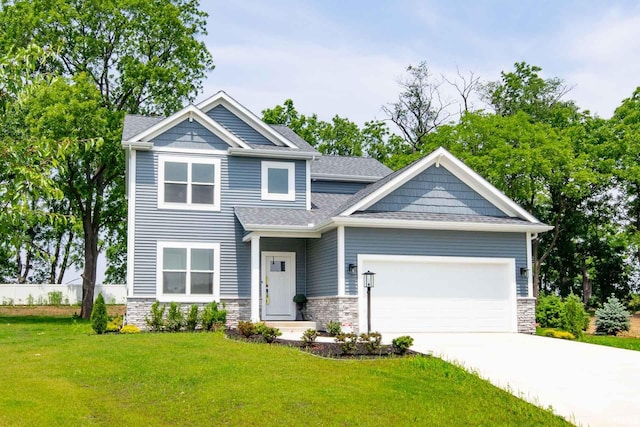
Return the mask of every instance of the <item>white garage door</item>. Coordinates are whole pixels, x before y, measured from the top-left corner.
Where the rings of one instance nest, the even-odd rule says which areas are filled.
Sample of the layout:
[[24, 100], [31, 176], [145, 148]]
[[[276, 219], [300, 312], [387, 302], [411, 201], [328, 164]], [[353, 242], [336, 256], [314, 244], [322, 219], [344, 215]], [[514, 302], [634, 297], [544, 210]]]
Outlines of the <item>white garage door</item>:
[[[387, 332], [517, 332], [515, 268], [515, 259], [403, 256], [359, 255], [359, 273], [370, 271], [375, 273], [375, 286], [371, 291], [371, 331]], [[367, 330], [367, 300], [360, 273], [359, 300], [361, 330]]]

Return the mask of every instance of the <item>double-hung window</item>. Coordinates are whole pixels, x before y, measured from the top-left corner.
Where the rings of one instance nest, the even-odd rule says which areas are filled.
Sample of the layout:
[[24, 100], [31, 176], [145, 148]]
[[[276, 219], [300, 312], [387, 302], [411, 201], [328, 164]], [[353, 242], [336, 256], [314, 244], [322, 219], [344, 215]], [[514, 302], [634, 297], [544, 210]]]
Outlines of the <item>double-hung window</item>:
[[261, 168], [261, 196], [262, 200], [272, 200], [295, 201], [295, 163], [291, 162], [283, 162], [263, 161]]
[[219, 299], [220, 255], [220, 243], [194, 243], [172, 242], [159, 242], [157, 254], [158, 258], [158, 294], [167, 300], [178, 301], [207, 301]]
[[220, 210], [220, 159], [214, 159], [165, 156], [160, 156], [159, 161], [158, 208], [201, 210]]

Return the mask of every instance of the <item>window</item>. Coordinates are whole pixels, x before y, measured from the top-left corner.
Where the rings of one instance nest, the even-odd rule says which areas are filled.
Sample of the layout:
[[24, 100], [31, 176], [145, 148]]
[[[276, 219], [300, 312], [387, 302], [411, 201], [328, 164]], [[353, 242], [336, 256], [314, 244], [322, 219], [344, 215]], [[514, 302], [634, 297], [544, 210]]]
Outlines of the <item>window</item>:
[[219, 299], [219, 274], [220, 245], [216, 243], [193, 243], [171, 242], [159, 242], [157, 251], [158, 273], [158, 298], [174, 301], [209, 301]]
[[262, 179], [262, 200], [272, 200], [295, 201], [295, 164], [291, 162], [282, 162], [262, 161], [262, 171], [261, 175]]
[[159, 161], [158, 208], [202, 210], [219, 210], [220, 202], [220, 159], [201, 159], [160, 156]]

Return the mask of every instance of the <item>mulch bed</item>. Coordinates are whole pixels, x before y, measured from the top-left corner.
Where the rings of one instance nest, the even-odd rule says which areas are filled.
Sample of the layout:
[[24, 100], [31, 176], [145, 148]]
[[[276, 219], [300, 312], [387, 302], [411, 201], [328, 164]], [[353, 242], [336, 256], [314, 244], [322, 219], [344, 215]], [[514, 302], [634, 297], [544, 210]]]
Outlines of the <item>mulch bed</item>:
[[[393, 358], [402, 357], [395, 354], [391, 345], [382, 345], [378, 351], [372, 354], [367, 351], [363, 344], [358, 343], [355, 351], [349, 354], [345, 354], [338, 343], [332, 342], [319, 342], [317, 341], [310, 346], [305, 345], [305, 343], [299, 340], [276, 339], [273, 345], [280, 345], [297, 348], [305, 352], [321, 357], [337, 359], [370, 359]], [[225, 333], [228, 338], [240, 341], [259, 343], [265, 343], [260, 335], [254, 335], [248, 338], [239, 333], [238, 329], [226, 329]], [[419, 353], [408, 350], [405, 355], [417, 355]], [[328, 334], [323, 336], [329, 336]]]

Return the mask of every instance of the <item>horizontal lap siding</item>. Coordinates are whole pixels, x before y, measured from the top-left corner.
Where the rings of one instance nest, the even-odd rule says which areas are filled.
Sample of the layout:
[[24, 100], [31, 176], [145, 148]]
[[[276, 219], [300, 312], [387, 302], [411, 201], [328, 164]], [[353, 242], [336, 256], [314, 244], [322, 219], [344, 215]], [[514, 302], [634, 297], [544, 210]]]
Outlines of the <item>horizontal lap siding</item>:
[[[346, 227], [345, 232], [345, 265], [356, 264], [358, 254], [373, 254], [435, 256], [474, 257], [515, 258], [516, 272], [517, 296], [528, 296], [527, 278], [519, 275], [519, 268], [527, 266], [526, 251], [526, 233], [504, 233], [427, 230], [382, 229]], [[346, 273], [346, 290], [348, 295], [357, 295], [357, 276]]]
[[[296, 161], [296, 202], [260, 201], [260, 159], [212, 156], [221, 159], [221, 210], [217, 212], [161, 209], [157, 209], [157, 175], [158, 153], [138, 151], [136, 169], [136, 189], [134, 295], [156, 295], [156, 250], [158, 241], [195, 242], [219, 242], [221, 246], [221, 297], [239, 296], [244, 297], [250, 296], [250, 243], [243, 243], [244, 231], [236, 219], [233, 211], [234, 207], [247, 206], [282, 207], [305, 207], [305, 166], [304, 161]], [[203, 155], [183, 154], [195, 158], [203, 158]], [[229, 168], [234, 171], [229, 175]]]
[[195, 120], [191, 122], [186, 120], [154, 138], [152, 141], [156, 147], [186, 148], [191, 149], [208, 149], [227, 150], [230, 146], [220, 138], [212, 133]]
[[271, 145], [275, 145], [261, 134], [224, 107], [219, 105], [209, 111], [207, 115], [226, 128], [238, 137], [248, 143], [252, 144]]
[[306, 294], [306, 241], [303, 239], [281, 238], [260, 238], [260, 251], [283, 252], [296, 252], [296, 293]]
[[336, 296], [338, 292], [337, 281], [337, 234], [336, 229], [323, 234], [321, 239], [307, 239], [307, 296], [311, 297], [322, 296]]
[[351, 194], [355, 194], [357, 192], [361, 189], [368, 185], [367, 183], [349, 182], [330, 181], [312, 180], [311, 183], [311, 191], [317, 193]]
[[470, 214], [502, 217], [506, 215], [451, 173], [443, 167], [432, 166], [421, 173], [370, 207], [366, 211], [379, 212], [393, 212], [397, 211], [454, 214]]

